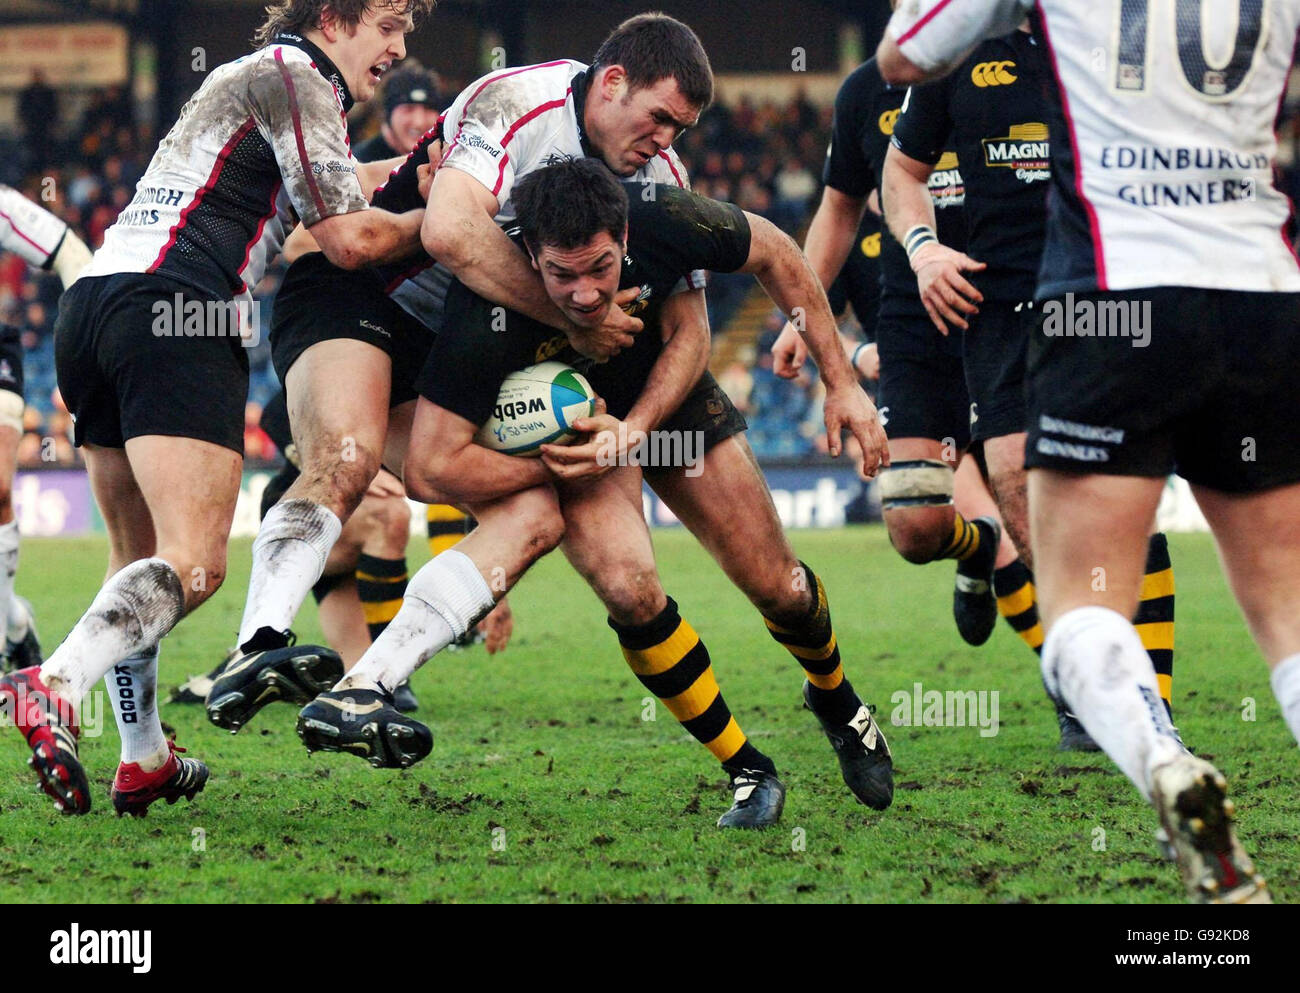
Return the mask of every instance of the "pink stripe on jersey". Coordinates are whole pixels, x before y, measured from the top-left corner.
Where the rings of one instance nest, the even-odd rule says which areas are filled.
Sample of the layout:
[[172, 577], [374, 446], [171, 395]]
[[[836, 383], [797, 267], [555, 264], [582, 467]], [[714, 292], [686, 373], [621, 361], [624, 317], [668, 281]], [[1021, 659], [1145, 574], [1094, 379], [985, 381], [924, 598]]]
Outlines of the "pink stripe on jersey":
[[255, 119], [250, 116], [231, 137], [215, 160], [212, 171], [203, 187], [197, 191], [192, 202], [182, 210], [177, 223], [170, 230], [168, 239], [156, 258], [145, 272], [154, 273], [163, 262], [167, 254], [175, 244], [180, 231], [186, 224], [189, 216], [201, 203], [206, 195], [215, 187], [224, 166], [234, 149], [255, 126]]
[[658, 156], [664, 158], [668, 164], [671, 172], [680, 187], [685, 188], [685, 184], [673, 163], [671, 157], [664, 151], [659, 151]]
[[317, 211], [322, 219], [329, 215], [312, 171], [305, 145], [305, 140], [301, 124], [299, 107], [293, 81], [282, 58], [282, 49], [277, 47], [274, 57], [279, 68], [284, 82], [294, 125], [295, 136], [301, 167]]
[[48, 257], [51, 250], [45, 248], [37, 243], [25, 234], [14, 224], [13, 219], [2, 211], [0, 211], [0, 216], [9, 222], [12, 231], [23, 240]]
[[1099, 291], [1106, 291], [1108, 287], [1105, 256], [1098, 216], [1095, 208], [1087, 197], [1084, 189], [1083, 164], [1077, 135], [1066, 91], [1061, 79], [1060, 71], [1048, 28], [1047, 17], [1040, 0], [1036, 4], [1041, 19], [1043, 39], [1051, 60], [1052, 68], [1069, 134], [1074, 164], [1076, 192], [1088, 215], [1094, 253], [1094, 263]]
[[[469, 108], [477, 98], [489, 85], [503, 79], [532, 70], [553, 67], [565, 64], [566, 60], [557, 60], [551, 62], [524, 67], [501, 73], [484, 81], [465, 104], [464, 112], [467, 112]], [[457, 126], [457, 135], [463, 126], [468, 113], [463, 113], [462, 117]]]
[[[538, 106], [517, 120], [507, 131], [503, 137], [501, 144], [503, 149], [507, 146], [519, 130], [534, 119], [547, 111], [564, 107], [571, 93], [571, 87], [567, 89], [564, 97]], [[500, 165], [498, 179], [492, 191], [494, 197], [498, 196], [504, 181], [504, 171], [509, 158], [508, 152], [502, 158]]]
[[896, 45], [901, 46], [913, 37], [929, 22], [949, 4], [952, 0], [943, 0], [938, 4], [924, 17], [920, 20], [910, 29], [897, 39]]

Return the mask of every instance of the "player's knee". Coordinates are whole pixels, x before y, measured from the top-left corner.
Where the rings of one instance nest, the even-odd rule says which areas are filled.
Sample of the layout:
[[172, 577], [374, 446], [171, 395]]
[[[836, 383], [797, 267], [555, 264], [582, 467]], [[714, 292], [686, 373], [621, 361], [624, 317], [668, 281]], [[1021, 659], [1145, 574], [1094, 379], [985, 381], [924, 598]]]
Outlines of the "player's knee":
[[359, 505], [380, 467], [380, 458], [378, 452], [356, 445], [348, 445], [346, 438], [335, 455], [314, 459], [311, 464], [303, 467], [303, 476], [308, 482], [310, 489], [323, 495], [320, 502], [334, 505], [350, 514]]
[[913, 564], [925, 564], [932, 561], [943, 544], [946, 534], [942, 516], [932, 513], [924, 513], [920, 509], [910, 512], [893, 512], [886, 518], [887, 528], [891, 543], [902, 558]]
[[538, 499], [528, 501], [511, 514], [512, 520], [520, 522], [517, 525], [527, 537], [530, 561], [534, 561], [557, 548], [564, 538], [566, 527], [563, 515], [555, 501]]
[[741, 584], [748, 598], [761, 614], [777, 623], [787, 620], [793, 621], [805, 617], [809, 612], [811, 600], [817, 594], [808, 588], [807, 575], [802, 566], [795, 560], [791, 560], [780, 568], [755, 570], [756, 574]]
[[619, 566], [609, 570], [596, 584], [596, 591], [614, 621], [625, 626], [645, 625], [654, 619], [662, 608], [663, 593], [655, 570], [638, 563]]

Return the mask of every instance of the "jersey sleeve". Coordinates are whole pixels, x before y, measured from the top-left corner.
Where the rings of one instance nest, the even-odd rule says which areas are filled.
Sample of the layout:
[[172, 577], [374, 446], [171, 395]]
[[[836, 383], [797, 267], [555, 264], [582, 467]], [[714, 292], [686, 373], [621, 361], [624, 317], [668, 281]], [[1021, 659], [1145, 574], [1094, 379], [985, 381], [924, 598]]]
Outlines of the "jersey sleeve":
[[823, 172], [823, 181], [826, 185], [851, 197], [866, 197], [877, 184], [877, 180], [863, 144], [862, 135], [870, 110], [869, 90], [870, 76], [865, 65], [849, 76], [838, 92], [835, 103], [831, 140]]
[[15, 253], [30, 265], [40, 268], [47, 267], [61, 245], [68, 229], [67, 224], [8, 186], [0, 185], [0, 249]]
[[376, 188], [372, 202], [374, 206], [396, 213], [419, 209], [425, 206], [418, 189], [418, 168], [429, 163], [429, 145], [440, 137], [436, 127], [423, 136], [411, 151], [401, 166], [393, 172], [383, 186]]
[[951, 104], [951, 76], [936, 82], [911, 88], [905, 98], [890, 143], [911, 158], [933, 166], [940, 160], [952, 130], [952, 120], [949, 109]]
[[[652, 243], [656, 254], [667, 268], [681, 273], [684, 279], [678, 290], [703, 288], [696, 274], [706, 271], [727, 273], [736, 271], [746, 264], [750, 252], [751, 228], [743, 210], [733, 204], [713, 200], [674, 186], [660, 184], [637, 191], [636, 184], [631, 184], [629, 222], [639, 244]], [[652, 189], [653, 197], [646, 198], [645, 193]]]
[[284, 187], [303, 225], [309, 228], [325, 218], [361, 210], [369, 206], [357, 177], [340, 104], [332, 84], [306, 62], [284, 55], [284, 49], [275, 48], [249, 80], [249, 95], [257, 128], [272, 148], [284, 182]]
[[460, 95], [447, 112], [445, 125], [448, 148], [441, 167], [457, 169], [467, 173], [477, 180], [503, 204], [507, 201], [515, 180], [515, 164], [505, 147], [507, 136], [530, 111], [527, 92], [519, 81], [506, 77], [470, 87]]
[[960, 62], [971, 49], [983, 39], [1008, 33], [1016, 28], [1034, 8], [1034, 0], [914, 0], [901, 5], [891, 18], [887, 32], [907, 60], [923, 71], [935, 72]]

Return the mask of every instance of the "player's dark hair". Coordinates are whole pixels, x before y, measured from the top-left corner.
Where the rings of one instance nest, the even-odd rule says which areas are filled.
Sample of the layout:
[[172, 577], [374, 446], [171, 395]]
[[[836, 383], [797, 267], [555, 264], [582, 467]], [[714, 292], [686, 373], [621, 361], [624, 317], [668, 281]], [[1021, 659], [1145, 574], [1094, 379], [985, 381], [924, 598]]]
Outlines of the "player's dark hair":
[[618, 65], [625, 69], [631, 90], [652, 86], [666, 78], [673, 78], [686, 99], [701, 110], [706, 109], [713, 101], [714, 79], [710, 61], [697, 35], [689, 26], [661, 12], [638, 14], [622, 23], [604, 41], [592, 59], [592, 75], [600, 68]]
[[581, 247], [602, 232], [608, 232], [616, 242], [622, 243], [628, 219], [628, 198], [623, 186], [598, 159], [580, 158], [540, 169], [530, 173], [514, 185], [511, 196], [517, 210], [517, 220], [529, 251], [535, 255], [543, 245], [566, 250]]
[[280, 0], [265, 7], [266, 19], [254, 34], [254, 44], [259, 48], [269, 44], [278, 33], [302, 34], [307, 31], [319, 27], [322, 15], [327, 7], [345, 26], [357, 25], [368, 10], [374, 14], [388, 8], [399, 14], [411, 14], [417, 26], [432, 12], [438, 0]]

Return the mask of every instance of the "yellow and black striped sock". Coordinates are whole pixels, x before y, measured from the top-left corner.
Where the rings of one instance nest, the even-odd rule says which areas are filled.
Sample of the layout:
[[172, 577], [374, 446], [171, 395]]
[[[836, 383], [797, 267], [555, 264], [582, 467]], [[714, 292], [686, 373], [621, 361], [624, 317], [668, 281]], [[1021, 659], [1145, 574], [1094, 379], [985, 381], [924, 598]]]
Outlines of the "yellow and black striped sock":
[[973, 523], [966, 520], [960, 512], [955, 512], [953, 533], [950, 539], [935, 555], [932, 561], [947, 559], [966, 560], [975, 555], [980, 550], [981, 536], [979, 528]]
[[1160, 696], [1172, 718], [1172, 688], [1174, 653], [1175, 588], [1173, 571], [1166, 536], [1162, 533], [1155, 533], [1150, 539], [1146, 564], [1138, 608], [1134, 622], [1143, 644], [1155, 668]]
[[994, 574], [994, 589], [1000, 614], [1018, 635], [1036, 654], [1040, 654], [1044, 640], [1044, 634], [1036, 604], [1036, 595], [1032, 573], [1018, 557], [1007, 565], [996, 570]]
[[458, 543], [475, 525], [474, 519], [455, 507], [447, 505], [429, 505], [426, 512], [427, 534], [431, 556], [435, 557]]
[[372, 641], [379, 637], [401, 608], [409, 577], [405, 558], [395, 559], [385, 559], [363, 554], [359, 558], [356, 573], [358, 594]]
[[776, 773], [775, 764], [749, 742], [725, 703], [712, 670], [709, 654], [693, 628], [679, 615], [675, 601], [669, 596], [665, 609], [646, 625], [624, 626], [609, 618], [609, 625], [618, 635], [625, 659], [641, 683], [666, 706], [688, 732], [705, 746], [728, 770], [753, 769]]
[[803, 669], [810, 684], [809, 702], [815, 714], [833, 723], [845, 724], [857, 714], [862, 702], [843, 673], [837, 641], [823, 584], [806, 563], [799, 562], [807, 577], [808, 589], [815, 594], [809, 615], [797, 623], [782, 625], [764, 616], [764, 621], [772, 637], [790, 652]]

